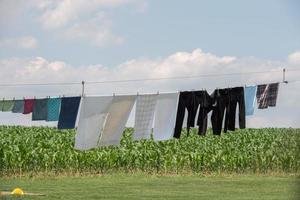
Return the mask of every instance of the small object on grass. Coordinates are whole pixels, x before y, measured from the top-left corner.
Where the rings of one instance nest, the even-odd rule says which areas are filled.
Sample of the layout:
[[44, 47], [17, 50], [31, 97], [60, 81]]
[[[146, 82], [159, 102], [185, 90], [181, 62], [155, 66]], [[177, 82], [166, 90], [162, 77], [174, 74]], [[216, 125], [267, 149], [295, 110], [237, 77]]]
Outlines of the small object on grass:
[[13, 195], [24, 195], [24, 194], [23, 190], [19, 188], [15, 188], [11, 193]]
[[19, 196], [25, 195], [34, 196], [45, 196], [44, 194], [34, 193], [25, 193], [22, 189], [18, 188], [16, 188], [11, 192], [4, 192], [6, 191], [0, 192], [0, 196], [14, 195]]

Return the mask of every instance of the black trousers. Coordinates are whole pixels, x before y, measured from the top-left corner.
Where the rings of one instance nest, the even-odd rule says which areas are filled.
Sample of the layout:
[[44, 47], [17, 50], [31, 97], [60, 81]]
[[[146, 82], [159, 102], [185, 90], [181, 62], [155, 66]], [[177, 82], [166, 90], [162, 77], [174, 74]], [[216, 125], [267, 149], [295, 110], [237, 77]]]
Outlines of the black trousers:
[[223, 120], [225, 114], [224, 128], [224, 131], [226, 134], [227, 130], [235, 130], [235, 120], [237, 104], [239, 104], [239, 126], [241, 129], [245, 128], [245, 107], [244, 92], [244, 88], [242, 87], [237, 87], [233, 88], [223, 89], [218, 89], [213, 92], [212, 96], [215, 102], [211, 118], [213, 133], [216, 135], [220, 135], [222, 130]]
[[187, 123], [187, 130], [189, 134], [189, 129], [194, 126], [196, 113], [197, 112], [195, 98], [194, 91], [190, 92], [186, 91], [184, 92], [180, 92], [178, 104], [176, 120], [174, 133], [174, 137], [176, 138], [180, 138], [185, 113], [185, 109], [187, 109], [188, 114]]
[[187, 130], [189, 135], [189, 133], [190, 127], [194, 127], [195, 125], [195, 119], [199, 105], [200, 105], [199, 115], [198, 116], [197, 125], [199, 125], [198, 134], [201, 135], [205, 135], [207, 128], [207, 114], [212, 108], [213, 99], [210, 96], [206, 91], [191, 91], [189, 92], [181, 92], [179, 96], [179, 100], [178, 105], [174, 135], [175, 138], [180, 138], [185, 113], [185, 109], [187, 109], [188, 113], [187, 124]]
[[[225, 113], [225, 127], [228, 119], [228, 115], [229, 105], [230, 100], [229, 97], [229, 90], [227, 89], [218, 89], [213, 92], [212, 97], [214, 98], [215, 104], [213, 108], [213, 111], [211, 116], [211, 120], [213, 132], [214, 135], [220, 135], [222, 130], [223, 121], [224, 115]], [[224, 132], [226, 132], [225, 129]], [[226, 109], [226, 114], [225, 112]]]
[[198, 135], [205, 135], [207, 130], [208, 113], [212, 110], [213, 100], [209, 94], [208, 95], [207, 91], [197, 91], [196, 93], [195, 91], [196, 101], [197, 99], [199, 106], [200, 104], [200, 108], [198, 116], [197, 124], [199, 127], [198, 131]]
[[227, 125], [229, 126], [225, 127], [229, 130], [234, 131], [235, 129], [236, 113], [237, 103], [239, 106], [239, 127], [240, 129], [244, 129], [246, 127], [245, 106], [244, 92], [244, 88], [242, 87], [234, 87], [236, 88], [231, 88], [229, 93], [230, 97], [228, 116], [228, 121]]

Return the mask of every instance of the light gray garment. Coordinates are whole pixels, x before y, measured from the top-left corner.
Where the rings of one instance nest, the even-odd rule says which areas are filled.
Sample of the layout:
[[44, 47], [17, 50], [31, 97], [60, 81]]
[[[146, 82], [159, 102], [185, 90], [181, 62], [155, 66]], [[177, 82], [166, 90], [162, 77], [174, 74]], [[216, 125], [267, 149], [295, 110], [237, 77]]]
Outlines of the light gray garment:
[[81, 103], [79, 116], [78, 125], [75, 138], [75, 149], [82, 150], [86, 150], [97, 147], [98, 142], [104, 127], [108, 111], [112, 103], [113, 97], [83, 97]]
[[153, 123], [155, 108], [157, 100], [157, 94], [153, 94], [149, 95], [139, 95], [137, 98], [136, 107], [134, 131], [133, 137], [135, 140], [146, 139], [150, 139], [151, 131]]
[[155, 112], [155, 119], [153, 133], [153, 137], [155, 141], [167, 140], [172, 138], [174, 133], [175, 122], [176, 120], [177, 108], [179, 93], [171, 93], [169, 94], [159, 94], [158, 97]]
[[120, 141], [131, 111], [135, 102], [136, 98], [136, 95], [126, 95], [124, 96], [115, 96], [113, 99], [112, 105], [110, 106], [106, 120], [106, 121], [103, 132], [99, 141], [99, 146], [118, 145], [120, 144]]

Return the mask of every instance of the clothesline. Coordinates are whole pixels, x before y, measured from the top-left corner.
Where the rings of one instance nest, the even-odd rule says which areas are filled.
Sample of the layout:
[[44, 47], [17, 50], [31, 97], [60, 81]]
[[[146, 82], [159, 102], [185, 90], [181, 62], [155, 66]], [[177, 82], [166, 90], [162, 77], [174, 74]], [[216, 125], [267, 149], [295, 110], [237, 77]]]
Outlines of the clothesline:
[[[89, 94], [89, 95], [83, 92], [81, 93], [83, 94], [73, 94], [65, 95], [67, 94], [59, 95], [53, 95], [59, 97], [64, 97], [83, 96], [95, 97], [108, 96], [112, 96], [119, 95], [117, 96], [133, 95], [156, 94], [154, 93], [161, 94], [165, 94], [178, 93], [182, 91], [186, 91], [188, 90], [195, 91], [200, 90], [205, 90], [209, 91], [209, 90], [213, 91], [213, 90], [222, 88], [239, 87], [251, 86], [255, 85], [268, 84], [276, 82], [281, 83], [286, 83], [284, 84], [291, 83], [300, 82], [300, 80], [293, 80], [291, 81], [287, 81], [281, 82], [283, 81], [262, 82], [258, 83], [258, 82], [248, 84], [240, 85], [228, 85], [225, 87], [212, 87], [208, 88], [206, 87], [190, 89], [183, 89], [175, 91], [174, 90], [166, 91], [159, 91], [159, 90], [155, 92], [138, 92], [138, 91], [134, 93], [119, 93], [115, 92], [108, 94]], [[15, 97], [11, 98], [0, 97], [0, 101], [3, 100], [10, 100], [19, 99]], [[30, 96], [35, 99], [45, 98], [45, 96], [38, 96], [34, 95], [36, 96]], [[25, 99], [25, 97], [21, 97], [23, 98], [18, 98], [21, 99]], [[46, 96], [46, 98], [50, 98], [50, 96]]]
[[9, 87], [30, 86], [51, 86], [70, 85], [74, 85], [91, 84], [95, 84], [116, 83], [132, 82], [153, 81], [165, 80], [180, 79], [194, 79], [206, 77], [228, 76], [246, 75], [249, 74], [258, 74], [275, 73], [279, 73], [279, 72], [283, 73], [284, 79], [285, 77], [285, 73], [289, 71], [300, 71], [300, 69], [295, 68], [287, 69], [283, 68], [283, 69], [278, 70], [258, 71], [233, 73], [229, 73], [209, 74], [202, 74], [194, 76], [184, 76], [164, 77], [157, 78], [137, 79], [130, 79], [116, 80], [96, 81], [91, 81], [71, 82], [67, 82], [37, 83], [14, 83], [12, 84], [8, 83], [4, 83], [0, 84], [0, 87]]

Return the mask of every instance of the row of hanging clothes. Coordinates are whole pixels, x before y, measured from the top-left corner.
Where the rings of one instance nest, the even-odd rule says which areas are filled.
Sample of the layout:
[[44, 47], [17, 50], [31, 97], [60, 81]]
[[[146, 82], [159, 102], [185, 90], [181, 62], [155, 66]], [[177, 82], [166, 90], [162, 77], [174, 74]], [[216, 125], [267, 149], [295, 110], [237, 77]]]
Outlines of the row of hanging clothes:
[[213, 134], [220, 135], [223, 127], [225, 132], [235, 130], [236, 113], [238, 108], [239, 128], [246, 128], [246, 115], [253, 115], [256, 101], [259, 109], [264, 109], [270, 106], [276, 106], [279, 83], [272, 83], [255, 86], [237, 87], [232, 88], [216, 89], [210, 95], [206, 90], [196, 91], [184, 91], [182, 92], [149, 94], [101, 96], [51, 97], [40, 99], [36, 99], [4, 100], [0, 101], [0, 110], [6, 112], [10, 111], [14, 113], [32, 114], [32, 120], [58, 121], [57, 129], [72, 129], [77, 125], [75, 140], [75, 148], [81, 150], [86, 150], [102, 146], [115, 145], [119, 144], [124, 130], [130, 114], [135, 104], [135, 114], [133, 140], [150, 139], [152, 133], [154, 141], [166, 140], [173, 138], [180, 138], [184, 120], [186, 114], [187, 116], [187, 132], [189, 133], [191, 127], [198, 126], [198, 135], [205, 135], [207, 130], [209, 113], [211, 113], [211, 122]]
[[[175, 128], [174, 135], [175, 138], [179, 138], [181, 134], [185, 113], [186, 110], [188, 115], [186, 125], [188, 134], [191, 127], [198, 126], [198, 135], [205, 135], [206, 133], [208, 121], [208, 115], [211, 111], [211, 123], [214, 136], [215, 135], [220, 135], [222, 130], [222, 126], [224, 123], [224, 130], [225, 134], [229, 130], [234, 132], [235, 128], [237, 106], [239, 111], [238, 116], [239, 128], [243, 130], [246, 126], [246, 115], [253, 115], [256, 101], [258, 104], [258, 109], [263, 109], [276, 106], [277, 97], [278, 95], [279, 83], [273, 83], [269, 84], [265, 84], [256, 86], [234, 87], [234, 88], [217, 89], [210, 95], [206, 90], [198, 91], [190, 91], [180, 92]], [[195, 123], [197, 111], [198, 113], [197, 120]]]
[[28, 98], [8, 100], [3, 99], [0, 102], [0, 111], [5, 112], [19, 113], [26, 115], [31, 114], [32, 121], [40, 121], [53, 122], [58, 121], [58, 126], [57, 124], [58, 129], [70, 129], [74, 128], [80, 103], [81, 97], [77, 96], [78, 97], [59, 97], [35, 98]]

